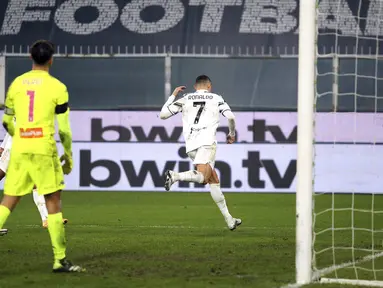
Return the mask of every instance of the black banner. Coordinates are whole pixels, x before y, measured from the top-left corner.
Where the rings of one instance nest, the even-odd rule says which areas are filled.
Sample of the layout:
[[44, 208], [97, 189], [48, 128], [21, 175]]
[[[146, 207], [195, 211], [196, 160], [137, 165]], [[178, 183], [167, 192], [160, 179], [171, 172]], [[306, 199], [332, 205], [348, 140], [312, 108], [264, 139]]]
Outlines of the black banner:
[[[37, 39], [48, 38], [60, 46], [60, 53], [160, 53], [164, 52], [197, 53], [207, 54], [216, 53], [255, 55], [268, 54], [277, 55], [298, 53], [299, 0], [267, 0], [263, 1], [245, 0], [134, 0], [86, 0], [82, 1], [72, 0], [63, 1], [49, 0], [2, 0], [0, 4], [0, 49], [7, 45], [6, 52], [27, 51], [27, 46]], [[354, 53], [353, 48], [358, 47], [358, 53], [367, 54], [374, 53], [383, 30], [378, 24], [380, 16], [380, 0], [363, 1], [359, 0], [321, 0], [318, 5], [319, 51], [327, 54], [338, 44], [342, 53]]]

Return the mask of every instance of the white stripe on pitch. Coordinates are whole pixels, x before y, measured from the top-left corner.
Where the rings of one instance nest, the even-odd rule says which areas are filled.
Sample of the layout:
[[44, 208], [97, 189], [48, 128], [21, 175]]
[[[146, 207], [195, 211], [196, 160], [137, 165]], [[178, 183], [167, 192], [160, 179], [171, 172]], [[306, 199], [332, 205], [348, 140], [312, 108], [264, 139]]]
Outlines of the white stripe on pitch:
[[298, 284], [289, 284], [281, 287], [282, 288], [299, 288], [303, 286], [304, 285]]
[[[312, 281], [314, 282], [320, 280], [321, 277], [325, 275], [329, 274], [339, 269], [342, 269], [347, 268], [354, 265], [358, 265], [372, 260], [383, 256], [383, 252], [382, 252], [372, 255], [368, 255], [355, 262], [347, 262], [342, 264], [336, 265], [322, 269], [313, 274]], [[344, 281], [343, 283], [341, 279], [329, 279], [325, 278], [323, 282], [323, 284], [328, 283], [335, 283], [356, 285], [360, 285], [360, 283], [350, 284], [354, 281], [350, 279], [347, 279], [349, 282]], [[297, 284], [289, 284], [281, 287], [282, 288], [299, 288], [305, 285]], [[380, 286], [372, 286], [375, 287], [381, 287], [382, 283], [382, 282], [378, 281]]]
[[[108, 225], [86, 224], [82, 224], [76, 225], [78, 224], [69, 223], [68, 226], [78, 227], [91, 228], [108, 228], [112, 227], [121, 228], [142, 228], [146, 229], [150, 228], [157, 229], [217, 229], [226, 228], [228, 227], [208, 226], [194, 226], [172, 225], [112, 225]], [[294, 230], [296, 227], [270, 227], [262, 226], [264, 227], [245, 226], [241, 226], [237, 229], [244, 230]], [[21, 228], [39, 228], [43, 226], [35, 224], [33, 225], [16, 225], [16, 227]]]
[[353, 262], [347, 262], [342, 264], [336, 265], [326, 268], [322, 269], [315, 273], [314, 272], [313, 278], [314, 280], [318, 279], [323, 276], [331, 273], [335, 271], [336, 270], [346, 268], [355, 265], [361, 264], [372, 260], [383, 256], [383, 252], [382, 252], [375, 254], [366, 256], [357, 261]]

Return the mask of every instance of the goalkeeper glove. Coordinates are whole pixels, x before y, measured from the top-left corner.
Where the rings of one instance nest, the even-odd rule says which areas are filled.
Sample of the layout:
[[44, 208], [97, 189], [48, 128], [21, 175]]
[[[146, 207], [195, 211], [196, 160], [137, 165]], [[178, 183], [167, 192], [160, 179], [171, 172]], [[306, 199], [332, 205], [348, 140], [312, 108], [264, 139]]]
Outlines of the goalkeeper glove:
[[73, 163], [72, 156], [67, 154], [65, 154], [60, 157], [61, 164], [63, 161], [64, 163], [62, 165], [63, 173], [66, 175], [70, 174], [73, 168]]

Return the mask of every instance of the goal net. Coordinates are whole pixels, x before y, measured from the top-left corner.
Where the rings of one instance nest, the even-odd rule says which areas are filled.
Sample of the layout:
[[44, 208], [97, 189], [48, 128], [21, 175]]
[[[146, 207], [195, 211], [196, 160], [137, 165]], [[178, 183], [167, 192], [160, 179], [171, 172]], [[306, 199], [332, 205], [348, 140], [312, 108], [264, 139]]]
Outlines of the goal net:
[[315, 142], [313, 149], [314, 159], [313, 171], [312, 244], [312, 281], [319, 281], [323, 283], [335, 283], [383, 287], [383, 194], [383, 109], [383, 37], [383, 0], [366, 1], [362, 0], [323, 0], [316, 3], [316, 46], [314, 114], [314, 126], [313, 130]]

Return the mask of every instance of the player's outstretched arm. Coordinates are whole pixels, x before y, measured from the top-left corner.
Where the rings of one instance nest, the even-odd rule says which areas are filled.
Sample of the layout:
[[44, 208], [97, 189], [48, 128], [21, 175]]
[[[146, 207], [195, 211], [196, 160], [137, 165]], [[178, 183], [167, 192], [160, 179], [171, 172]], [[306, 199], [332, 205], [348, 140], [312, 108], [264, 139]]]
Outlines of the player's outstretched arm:
[[167, 119], [176, 114], [182, 110], [182, 104], [178, 101], [174, 102], [175, 99], [179, 92], [183, 91], [186, 87], [184, 86], [178, 86], [174, 91], [172, 95], [171, 95], [163, 106], [160, 113], [160, 118], [164, 120]]

